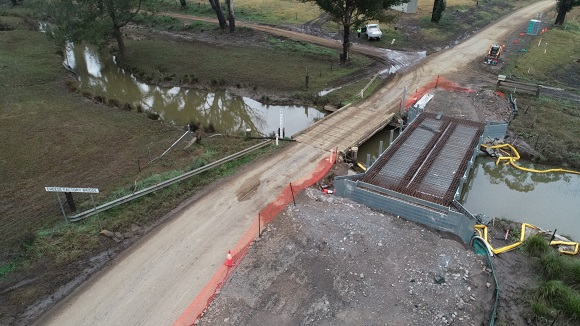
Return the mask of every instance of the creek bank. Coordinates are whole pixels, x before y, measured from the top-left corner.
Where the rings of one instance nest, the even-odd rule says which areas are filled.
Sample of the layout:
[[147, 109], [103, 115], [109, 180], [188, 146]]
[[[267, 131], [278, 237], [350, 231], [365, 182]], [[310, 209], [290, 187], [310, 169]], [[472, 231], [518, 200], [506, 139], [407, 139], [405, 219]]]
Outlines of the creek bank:
[[[295, 105], [316, 106], [321, 108], [333, 100], [326, 97], [322, 97], [318, 95], [320, 91], [346, 86], [362, 80], [370, 80], [375, 73], [388, 67], [385, 63], [374, 61], [372, 63], [345, 76], [340, 77], [324, 85], [322, 89], [312, 87], [308, 88], [302, 87], [295, 90], [285, 91], [280, 91], [268, 89], [268, 84], [260, 85], [252, 85], [243, 82], [231, 83], [224, 79], [214, 78], [210, 80], [199, 80], [191, 75], [193, 81], [186, 78], [177, 78], [178, 71], [165, 71], [153, 80], [150, 76], [145, 76], [138, 66], [132, 66], [128, 63], [123, 63], [124, 67], [133, 72], [135, 77], [141, 82], [164, 87], [182, 87], [207, 91], [225, 90], [234, 95], [246, 97], [267, 105]], [[127, 39], [136, 41], [149, 40], [159, 38], [179, 43], [188, 42], [199, 42], [219, 47], [237, 46], [262, 49], [266, 52], [275, 49], [278, 43], [270, 41], [274, 36], [261, 31], [244, 30], [234, 35], [215, 29], [204, 30], [200, 32], [191, 31], [160, 31], [137, 25], [129, 25], [125, 31]], [[281, 37], [277, 37], [283, 42], [294, 42]], [[339, 58], [337, 53], [335, 66], [339, 67]], [[115, 49], [113, 44], [109, 50], [114, 53]], [[338, 106], [341, 103], [329, 103]]]

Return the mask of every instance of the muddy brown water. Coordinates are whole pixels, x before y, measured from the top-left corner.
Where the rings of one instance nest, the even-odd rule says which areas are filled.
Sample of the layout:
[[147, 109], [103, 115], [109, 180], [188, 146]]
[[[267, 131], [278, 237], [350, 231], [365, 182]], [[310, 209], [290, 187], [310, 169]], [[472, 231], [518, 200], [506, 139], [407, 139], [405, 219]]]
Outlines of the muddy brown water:
[[286, 136], [290, 136], [307, 127], [326, 114], [312, 107], [266, 105], [247, 97], [234, 96], [226, 91], [217, 91], [213, 92], [179, 87], [162, 87], [155, 85], [149, 85], [138, 80], [130, 73], [125, 71], [116, 65], [113, 57], [102, 55], [96, 49], [83, 45], [75, 45], [71, 43], [66, 47], [64, 64], [76, 73], [80, 82], [80, 90], [89, 91], [93, 94], [103, 96], [107, 99], [116, 99], [122, 103], [129, 103], [136, 107], [140, 104], [144, 110], [157, 113], [163, 121], [177, 125], [186, 125], [193, 122], [198, 125], [206, 127], [212, 125], [217, 132], [228, 133], [239, 133], [251, 128], [253, 134], [259, 133], [265, 135], [276, 132], [282, 123]]
[[[508, 164], [496, 165], [492, 158], [481, 156], [476, 160], [474, 168], [460, 200], [469, 211], [474, 214], [484, 214], [490, 217], [505, 218], [513, 221], [529, 223], [541, 228], [552, 230], [557, 229], [558, 234], [571, 236], [576, 241], [580, 241], [580, 175], [567, 173], [532, 173], [519, 170]], [[524, 161], [517, 161], [518, 165], [528, 168], [540, 170], [549, 169], [557, 167], [536, 164]]]
[[[512, 221], [529, 223], [546, 230], [552, 230], [557, 229], [558, 234], [571, 236], [576, 241], [580, 241], [580, 175], [567, 173], [533, 173], [519, 170], [508, 164], [496, 165], [494, 159], [481, 155], [476, 160], [474, 167], [459, 201], [473, 214], [484, 214], [491, 218], [504, 218]], [[383, 140], [383, 151], [388, 147], [391, 132], [386, 128], [376, 134], [359, 147], [358, 158], [359, 162], [366, 166], [367, 154], [371, 154], [371, 162], [375, 161], [379, 154], [379, 143]], [[551, 169], [560, 167], [535, 164], [528, 161], [521, 160], [516, 163], [523, 167], [540, 170]], [[399, 131], [395, 128], [395, 138]]]

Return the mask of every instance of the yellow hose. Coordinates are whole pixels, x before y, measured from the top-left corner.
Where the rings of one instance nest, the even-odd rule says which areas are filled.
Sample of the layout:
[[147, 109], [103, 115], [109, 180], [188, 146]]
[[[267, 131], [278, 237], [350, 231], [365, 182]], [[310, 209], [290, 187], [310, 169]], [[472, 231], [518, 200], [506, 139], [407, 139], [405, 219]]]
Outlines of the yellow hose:
[[[522, 223], [522, 226], [519, 241], [503, 247], [496, 249], [492, 247], [488, 240], [488, 229], [486, 225], [475, 225], [475, 230], [484, 241], [488, 244], [492, 251], [495, 255], [512, 250], [518, 247], [522, 244], [525, 239], [526, 229], [528, 227], [534, 229], [541, 230], [533, 225], [526, 223]], [[548, 245], [557, 246], [571, 246], [575, 248], [572, 250], [568, 250], [565, 248], [560, 248], [557, 250], [561, 253], [572, 255], [576, 255], [579, 250], [579, 245], [577, 242], [555, 241], [551, 241]]]
[[[563, 172], [564, 173], [580, 174], [580, 172], [576, 171], [563, 169], [559, 168], [554, 169], [540, 170], [531, 169], [522, 167], [514, 163], [521, 158], [518, 152], [512, 145], [508, 144], [502, 144], [490, 146], [482, 144], [481, 146], [485, 148], [498, 149], [506, 156], [501, 156], [497, 158], [496, 165], [498, 165], [502, 161], [507, 161], [514, 167], [523, 171], [537, 173]], [[502, 149], [506, 147], [509, 148], [513, 154], [510, 154]]]

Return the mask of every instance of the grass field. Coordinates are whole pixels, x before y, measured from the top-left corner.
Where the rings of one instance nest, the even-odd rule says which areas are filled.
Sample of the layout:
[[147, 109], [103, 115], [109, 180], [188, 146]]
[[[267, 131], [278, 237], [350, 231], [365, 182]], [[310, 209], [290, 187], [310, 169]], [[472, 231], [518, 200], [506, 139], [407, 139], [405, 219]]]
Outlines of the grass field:
[[[520, 47], [527, 48], [526, 52], [512, 54], [504, 59], [509, 61], [504, 73], [531, 82], [556, 87], [560, 87], [576, 93], [580, 92], [580, 63], [576, 62], [580, 57], [580, 8], [576, 8], [566, 16], [566, 25], [562, 28], [552, 28], [545, 35], [534, 37], [525, 36], [525, 43]], [[516, 93], [519, 108], [520, 112], [510, 126], [519, 136], [523, 138], [542, 155], [541, 159], [557, 164], [566, 163], [576, 168], [580, 167], [580, 140], [577, 136], [580, 131], [580, 103], [557, 100], [546, 97], [535, 98], [535, 97]]]
[[[305, 43], [268, 37], [267, 43], [269, 50], [262, 46], [246, 45], [233, 45], [226, 47], [222, 45], [198, 42], [164, 42], [159, 38], [137, 41], [127, 41], [129, 57], [128, 64], [139, 69], [135, 72], [146, 80], [154, 82], [165, 80], [165, 76], [172, 76], [170, 80], [178, 82], [186, 78], [194, 78], [198, 83], [212, 86], [245, 88], [266, 92], [270, 91], [291, 93], [325, 89], [325, 85], [335, 80], [366, 68], [373, 62], [369, 59], [359, 55], [352, 55], [352, 64], [347, 66], [339, 66], [337, 51]], [[306, 88], [305, 78], [308, 73], [309, 79], [309, 89]], [[226, 34], [222, 36], [227, 39], [230, 35]]]
[[[97, 187], [101, 193], [94, 198], [99, 203], [157, 182], [234, 152], [250, 145], [241, 138], [213, 138], [189, 149], [172, 151], [154, 164], [146, 165], [149, 153], [160, 154], [182, 134], [183, 130], [163, 125], [134, 110], [130, 112], [96, 103], [75, 92], [75, 82], [62, 66], [62, 50], [43, 34], [36, 31], [36, 24], [17, 15], [6, 13], [0, 16], [0, 21], [12, 29], [0, 37], [0, 84], [5, 86], [0, 102], [0, 137], [5, 140], [0, 143], [0, 209], [1, 213], [0, 246], [4, 254], [0, 256], [0, 281], [12, 274], [38, 265], [39, 260], [45, 266], [62, 266], [103, 249], [107, 241], [97, 234], [103, 228], [125, 230], [133, 223], [146, 224], [151, 223], [214, 180], [230, 173], [252, 157], [228, 165], [124, 206], [78, 224], [65, 224], [55, 195], [44, 191], [44, 186]], [[218, 87], [245, 87], [266, 94], [270, 92], [287, 92], [298, 98], [312, 100], [317, 92], [336, 79], [343, 78], [371, 64], [371, 60], [361, 56], [354, 56], [352, 65], [343, 68], [337, 64], [338, 57], [334, 50], [270, 37], [261, 45], [224, 47], [205, 43], [170, 40], [159, 38], [127, 41], [131, 66], [138, 67], [136, 74], [152, 82], [189, 82]], [[185, 27], [170, 18], [161, 24], [167, 29], [216, 30], [215, 25], [201, 24]], [[74, 195], [79, 209], [91, 207], [90, 196]], [[305, 88], [304, 79], [308, 72], [310, 89]], [[46, 291], [39, 287], [32, 292]], [[253, 31], [241, 30], [251, 36]]]
[[577, 89], [580, 84], [580, 64], [576, 61], [580, 59], [580, 8], [576, 8], [567, 14], [566, 19], [566, 23], [564, 27], [553, 28], [540, 37], [525, 37], [525, 44], [520, 47], [526, 51], [524, 55], [519, 56], [510, 63], [506, 72], [519, 78], [530, 81], [558, 87]]
[[[167, 156], [147, 166], [149, 150], [154, 156], [163, 153], [184, 131], [149, 119], [146, 115], [97, 104], [68, 89], [72, 80], [61, 65], [60, 50], [43, 34], [33, 30], [20, 18], [1, 16], [1, 20], [14, 29], [3, 33], [0, 42], [0, 84], [3, 88], [0, 98], [0, 136], [3, 140], [0, 144], [0, 247], [3, 253], [0, 257], [0, 270], [12, 271], [14, 266], [13, 258], [23, 257], [26, 252], [46, 252], [43, 244], [46, 234], [62, 243], [56, 233], [48, 230], [59, 229], [68, 230], [72, 227], [62, 225], [63, 218], [55, 195], [44, 191], [44, 186], [87, 187], [99, 188], [101, 193], [94, 198], [98, 201], [103, 200], [122, 189], [131, 188], [150, 178], [162, 178], [164, 174], [190, 169], [198, 160], [215, 160], [250, 145], [243, 140], [216, 138], [187, 150], [170, 151]], [[114, 214], [131, 215], [129, 219], [115, 218], [108, 219], [104, 226], [122, 226], [160, 216], [171, 207], [146, 200], [132, 209]], [[89, 228], [91, 236], [87, 244], [90, 249], [95, 243], [97, 229]], [[90, 198], [86, 196], [77, 196], [77, 205], [83, 207]], [[62, 253], [67, 252], [66, 246], [52, 246]], [[58, 257], [54, 252], [54, 256], [43, 254], [44, 259]], [[67, 263], [68, 259], [58, 258], [57, 261]], [[207, 184], [204, 180], [197, 180], [201, 186]], [[165, 202], [177, 205], [173, 201], [162, 198]], [[84, 235], [79, 237], [81, 243], [87, 239]], [[87, 250], [72, 255], [87, 254]]]
[[[310, 4], [306, 4], [293, 0], [245, 0], [235, 3], [235, 9], [236, 19], [249, 22], [277, 24], [300, 25], [317, 18], [321, 14], [321, 10], [317, 6]], [[195, 0], [193, 1], [188, 1], [188, 8], [186, 12], [195, 15], [199, 15], [215, 17], [215, 14], [207, 1]], [[180, 10], [180, 6], [178, 2], [173, 2], [165, 5], [160, 9], [165, 10], [171, 10], [175, 11]]]

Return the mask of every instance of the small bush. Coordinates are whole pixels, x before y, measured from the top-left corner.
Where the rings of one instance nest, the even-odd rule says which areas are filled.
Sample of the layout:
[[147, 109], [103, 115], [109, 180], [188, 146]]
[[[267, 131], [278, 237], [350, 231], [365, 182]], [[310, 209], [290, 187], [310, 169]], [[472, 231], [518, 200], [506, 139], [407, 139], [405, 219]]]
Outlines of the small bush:
[[537, 235], [530, 237], [523, 242], [522, 247], [523, 251], [527, 254], [533, 257], [539, 257], [549, 252], [550, 248], [547, 241], [540, 235]]
[[542, 256], [538, 259], [539, 267], [539, 271], [543, 278], [547, 280], [561, 279], [565, 266], [565, 262], [564, 258], [554, 253], [549, 253]]

